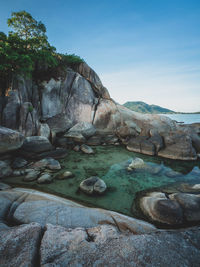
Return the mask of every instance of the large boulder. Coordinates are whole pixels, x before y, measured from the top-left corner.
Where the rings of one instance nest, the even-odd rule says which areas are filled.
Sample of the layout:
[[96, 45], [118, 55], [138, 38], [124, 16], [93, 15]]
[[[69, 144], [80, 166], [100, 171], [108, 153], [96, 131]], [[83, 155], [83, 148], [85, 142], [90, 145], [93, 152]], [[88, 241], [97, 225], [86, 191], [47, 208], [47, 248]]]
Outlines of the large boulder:
[[22, 146], [24, 140], [24, 136], [20, 133], [16, 131], [3, 127], [0, 126], [0, 153], [5, 153], [14, 150], [16, 150]]
[[182, 132], [171, 132], [163, 135], [165, 147], [165, 148], [159, 151], [158, 154], [159, 156], [173, 159], [186, 160], [195, 160], [197, 159], [197, 155], [195, 150], [192, 145], [192, 140], [190, 136]]
[[26, 138], [23, 144], [22, 149], [23, 150], [27, 152], [38, 153], [40, 153], [52, 150], [53, 148], [53, 147], [47, 138], [42, 136], [33, 136], [29, 137], [26, 137]]
[[88, 138], [92, 136], [96, 133], [96, 130], [93, 124], [88, 122], [80, 122], [76, 124], [71, 128], [70, 127], [69, 133], [73, 132], [77, 133], [81, 133], [85, 138]]
[[181, 206], [175, 201], [167, 198], [165, 194], [160, 192], [154, 192], [145, 196], [140, 199], [140, 207], [144, 214], [150, 218], [154, 221], [171, 225], [175, 225], [182, 224], [183, 222], [183, 214]]

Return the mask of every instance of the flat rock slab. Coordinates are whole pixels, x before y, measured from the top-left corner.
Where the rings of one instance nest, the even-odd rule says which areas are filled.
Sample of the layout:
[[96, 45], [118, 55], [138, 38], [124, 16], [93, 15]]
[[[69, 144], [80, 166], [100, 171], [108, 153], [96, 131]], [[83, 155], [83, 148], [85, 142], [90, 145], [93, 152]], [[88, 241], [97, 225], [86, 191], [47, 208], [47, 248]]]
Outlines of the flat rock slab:
[[104, 225], [86, 230], [82, 228], [71, 229], [67, 229], [57, 226], [47, 225], [46, 230], [41, 243], [40, 253], [41, 255], [41, 266], [49, 267], [54, 266], [132, 266], [136, 267], [143, 266], [147, 266], [158, 267], [163, 266], [178, 267], [182, 266], [189, 267], [196, 267], [200, 266], [200, 259], [199, 255], [200, 251], [200, 227], [192, 230], [176, 231], [165, 231], [142, 235], [122, 234], [117, 231], [113, 226]]
[[41, 226], [36, 223], [30, 223], [32, 224], [17, 226], [19, 227], [13, 227], [6, 229], [0, 229], [0, 267], [12, 267], [16, 266], [25, 267], [29, 266], [32, 267], [36, 267], [39, 260], [39, 256], [38, 252], [41, 235]]
[[[60, 225], [67, 228], [74, 228], [78, 227], [89, 228], [104, 224], [111, 224], [123, 231], [128, 230], [135, 233], [143, 233], [155, 231], [157, 229], [153, 225], [118, 213], [97, 208], [89, 208], [72, 201], [34, 190], [18, 188], [10, 190], [0, 191], [0, 202], [2, 199], [1, 207], [3, 207], [5, 202], [6, 207], [5, 212], [1, 215], [2, 220], [10, 213], [9, 218], [19, 224], [36, 222], [43, 226], [48, 223], [56, 225]], [[15, 203], [14, 208], [9, 212], [9, 210], [12, 204], [12, 200]]]

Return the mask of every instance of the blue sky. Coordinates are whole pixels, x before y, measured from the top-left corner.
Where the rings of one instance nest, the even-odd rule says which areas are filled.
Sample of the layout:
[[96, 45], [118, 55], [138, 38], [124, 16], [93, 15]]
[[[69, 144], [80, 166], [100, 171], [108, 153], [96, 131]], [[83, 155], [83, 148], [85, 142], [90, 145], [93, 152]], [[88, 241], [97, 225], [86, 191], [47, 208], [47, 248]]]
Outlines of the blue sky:
[[60, 0], [55, 1], [37, 0], [1, 0], [0, 17], [0, 31], [8, 32], [6, 21], [12, 11], [27, 10], [35, 18], [42, 21], [46, 26], [50, 43], [56, 47], [59, 52], [75, 53], [79, 55], [97, 72], [113, 98], [120, 103], [128, 101], [144, 101], [150, 104], [156, 104], [179, 111], [200, 111], [200, 0], [96, 0]]

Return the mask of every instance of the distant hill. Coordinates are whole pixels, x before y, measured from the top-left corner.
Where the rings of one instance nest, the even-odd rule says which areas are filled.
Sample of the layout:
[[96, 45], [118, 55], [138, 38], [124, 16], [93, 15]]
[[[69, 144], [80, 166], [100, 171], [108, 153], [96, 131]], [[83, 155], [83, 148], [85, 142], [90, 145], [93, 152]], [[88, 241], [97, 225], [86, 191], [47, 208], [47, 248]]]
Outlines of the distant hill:
[[155, 105], [149, 105], [141, 101], [129, 101], [122, 105], [134, 111], [142, 113], [160, 114], [172, 113], [170, 114], [177, 113], [173, 111], [172, 110]]

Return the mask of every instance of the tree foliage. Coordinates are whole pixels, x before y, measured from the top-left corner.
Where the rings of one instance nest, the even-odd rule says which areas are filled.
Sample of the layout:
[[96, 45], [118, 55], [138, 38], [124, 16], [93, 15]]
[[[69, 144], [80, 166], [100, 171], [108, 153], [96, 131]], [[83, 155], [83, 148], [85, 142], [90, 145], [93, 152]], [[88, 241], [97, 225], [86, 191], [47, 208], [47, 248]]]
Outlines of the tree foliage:
[[81, 58], [75, 55], [60, 54], [56, 52], [56, 48], [50, 45], [47, 38], [45, 25], [40, 21], [35, 20], [28, 12], [25, 11], [13, 12], [7, 22], [9, 27], [13, 29], [8, 35], [0, 31], [0, 94], [4, 95], [9, 86], [11, 86], [12, 80], [15, 75], [22, 75], [26, 77], [40, 78], [41, 81], [43, 74], [44, 80], [48, 75], [46, 74], [58, 73], [57, 69], [62, 69], [68, 66], [72, 67], [84, 61]]

